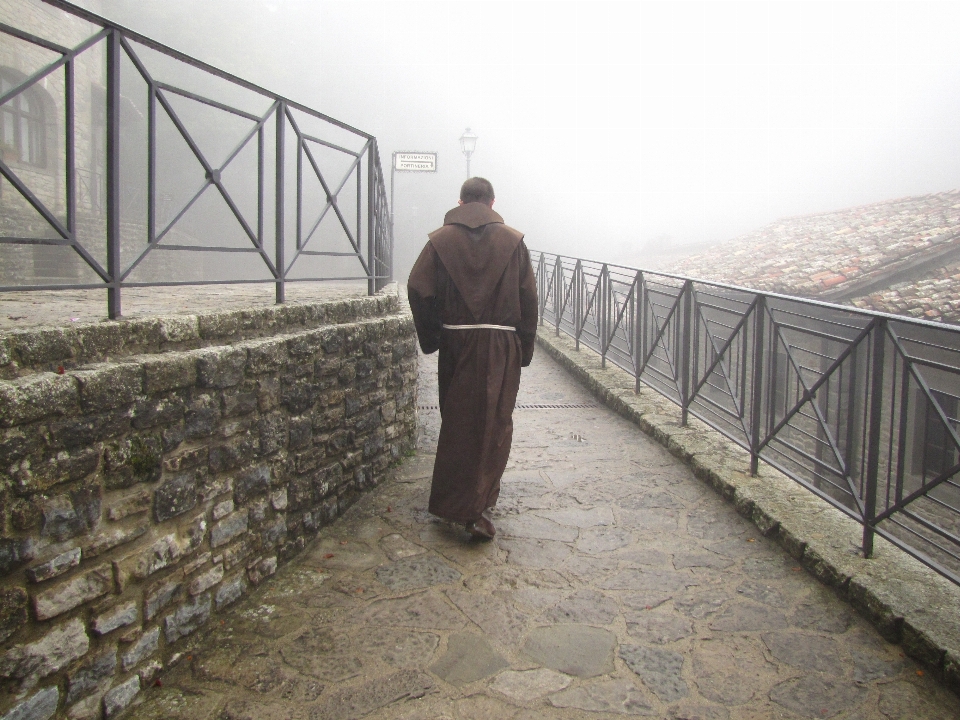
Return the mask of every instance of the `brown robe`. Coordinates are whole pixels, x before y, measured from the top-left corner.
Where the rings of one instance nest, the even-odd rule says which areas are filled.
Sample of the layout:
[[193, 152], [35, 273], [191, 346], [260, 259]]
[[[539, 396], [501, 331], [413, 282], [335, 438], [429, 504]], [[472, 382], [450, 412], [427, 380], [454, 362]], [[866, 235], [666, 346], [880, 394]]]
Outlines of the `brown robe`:
[[[439, 350], [438, 375], [441, 425], [429, 504], [430, 513], [453, 521], [470, 522], [495, 505], [499, 495], [500, 480], [508, 460], [513, 432], [512, 414], [519, 386], [521, 368], [531, 364], [537, 321], [537, 298], [535, 277], [522, 233], [503, 224], [503, 219], [484, 203], [467, 203], [446, 213], [443, 227], [433, 232], [409, 275], [408, 294], [421, 348], [427, 354]], [[517, 331], [494, 329], [444, 329], [442, 325], [492, 324], [513, 327]]]

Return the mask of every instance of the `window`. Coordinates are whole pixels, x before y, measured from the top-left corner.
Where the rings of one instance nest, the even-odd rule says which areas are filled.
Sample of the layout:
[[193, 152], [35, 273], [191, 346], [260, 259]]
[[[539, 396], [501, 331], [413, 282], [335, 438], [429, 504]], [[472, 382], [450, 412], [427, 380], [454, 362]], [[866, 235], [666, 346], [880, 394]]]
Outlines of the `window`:
[[[29, 88], [16, 96], [0, 107], [0, 143], [5, 153], [10, 152], [20, 162], [40, 167], [46, 167], [46, 157], [45, 126], [42, 102], [35, 88]], [[21, 82], [8, 71], [0, 70], [0, 95], [4, 94], [16, 87]]]

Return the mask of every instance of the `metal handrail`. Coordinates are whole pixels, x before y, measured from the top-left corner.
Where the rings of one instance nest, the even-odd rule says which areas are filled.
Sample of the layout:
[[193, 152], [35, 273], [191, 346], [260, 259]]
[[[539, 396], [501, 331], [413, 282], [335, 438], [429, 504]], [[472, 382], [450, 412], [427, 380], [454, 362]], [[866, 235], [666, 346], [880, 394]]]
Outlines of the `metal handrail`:
[[[60, 55], [0, 97], [0, 105], [32, 89], [47, 78], [63, 71], [64, 146], [62, 159], [64, 186], [62, 209], [35, 193], [17, 168], [0, 157], [0, 174], [53, 230], [56, 237], [27, 237], [15, 234], [0, 238], [0, 245], [69, 246], [97, 276], [96, 282], [0, 286], [1, 291], [84, 289], [107, 289], [109, 317], [121, 316], [121, 289], [133, 287], [244, 283], [275, 283], [277, 302], [283, 302], [288, 282], [343, 280], [366, 280], [371, 295], [392, 281], [393, 237], [377, 140], [372, 135], [192, 57], [63, 0], [41, 0], [48, 5], [96, 26], [96, 30], [72, 48], [17, 27], [0, 23], [0, 33]], [[129, 184], [129, 170], [120, 163], [121, 78], [129, 75], [146, 86], [146, 188], [144, 202], [143, 241], [130, 261], [121, 257], [121, 226], [123, 207], [121, 188]], [[258, 256], [269, 278], [191, 279], [168, 277], [147, 281], [133, 281], [130, 276], [144, 260], [159, 250], [177, 252], [251, 253]], [[78, 129], [76, 64], [80, 59], [90, 62], [102, 56], [105, 84], [105, 157], [102, 170], [80, 167], [77, 160]], [[160, 120], [171, 123], [199, 165], [199, 187], [161, 228], [158, 217], [158, 159], [162, 154], [157, 131]], [[179, 97], [253, 124], [223, 163], [213, 163], [205, 154], [169, 99]], [[169, 239], [181, 229], [181, 220], [205, 193], [217, 193], [250, 243], [244, 247], [177, 243]], [[144, 56], [144, 48], [265, 99], [269, 104], [265, 112], [252, 113], [225, 100], [185, 89], [157, 77]], [[257, 153], [256, 184], [256, 213], [244, 213], [220, 176], [242, 152], [250, 147]], [[293, 277], [299, 259], [314, 256], [355, 258], [357, 270], [320, 277]], [[314, 151], [320, 146], [350, 158], [349, 170], [334, 182], [322, 170]], [[316, 230], [322, 222], [339, 225], [350, 247], [344, 251], [317, 250]], [[298, 116], [347, 133], [361, 145], [353, 149], [301, 129]], [[88, 210], [104, 218], [103, 236], [94, 242], [78, 234], [78, 213]], [[304, 195], [304, 181], [318, 181], [325, 199], [311, 203]], [[288, 155], [296, 155], [296, 193], [288, 192]], [[287, 212], [295, 213], [295, 240], [287, 226]], [[273, 211], [272, 233], [266, 227], [267, 211]], [[97, 260], [96, 246], [106, 247], [105, 259]], [[304, 218], [314, 218], [305, 233]], [[217, 235], [214, 224], [204, 234]], [[274, 130], [272, 144], [267, 136], [269, 127]], [[266, 197], [272, 181], [272, 198]]]
[[757, 476], [760, 460], [776, 468], [861, 524], [863, 556], [871, 557], [875, 535], [879, 535], [960, 585], [960, 327], [680, 276], [532, 250], [540, 295], [540, 321], [600, 354], [602, 366], [609, 362], [634, 376], [636, 392], [645, 385], [678, 405], [682, 425], [693, 415], [749, 452], [751, 474]]

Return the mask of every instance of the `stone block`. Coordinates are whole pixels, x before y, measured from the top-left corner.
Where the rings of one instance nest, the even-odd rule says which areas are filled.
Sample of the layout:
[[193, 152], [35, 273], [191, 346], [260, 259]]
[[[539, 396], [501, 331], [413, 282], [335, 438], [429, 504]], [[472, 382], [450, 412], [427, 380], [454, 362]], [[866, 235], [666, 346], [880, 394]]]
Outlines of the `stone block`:
[[5, 468], [19, 461], [25, 457], [42, 449], [44, 441], [37, 428], [30, 428], [14, 427], [0, 431], [0, 468]]
[[166, 353], [161, 355], [151, 357], [143, 362], [144, 376], [144, 388], [147, 395], [152, 395], [167, 391], [191, 387], [196, 384], [196, 359], [192, 354], [184, 353]]
[[315, 470], [323, 461], [326, 457], [326, 453], [323, 447], [317, 446], [309, 449], [303, 452], [293, 455], [293, 468], [297, 474], [306, 474]]
[[185, 439], [196, 439], [208, 436], [213, 433], [220, 419], [219, 403], [210, 396], [205, 394], [197, 397], [188, 406], [184, 415], [185, 424], [184, 431]]
[[41, 516], [39, 505], [36, 498], [15, 498], [10, 500], [10, 524], [12, 529], [19, 532], [35, 535], [39, 530]]
[[282, 488], [270, 494], [271, 506], [277, 511], [284, 511], [287, 507], [288, 501], [286, 488]]
[[232, 493], [233, 487], [233, 478], [228, 476], [218, 476], [206, 474], [198, 479], [198, 496], [201, 502], [206, 502], [206, 501], [228, 493]]
[[225, 550], [222, 557], [225, 570], [228, 570], [244, 561], [252, 553], [252, 549], [250, 545], [247, 541], [242, 541]]
[[296, 417], [289, 420], [289, 441], [288, 446], [290, 450], [297, 450], [309, 446], [312, 440], [313, 431], [312, 424], [312, 419], [308, 417]]
[[83, 604], [108, 593], [113, 589], [113, 575], [112, 568], [105, 564], [86, 572], [34, 596], [34, 611], [38, 620], [47, 620], [69, 611]]
[[255, 389], [249, 387], [245, 384], [240, 387], [224, 391], [222, 400], [223, 404], [223, 417], [232, 417], [246, 415], [257, 410], [258, 404], [258, 397]]
[[2, 720], [48, 720], [53, 717], [57, 710], [60, 696], [59, 689], [55, 686], [41, 690], [23, 702], [15, 706], [4, 716]]
[[108, 650], [80, 666], [77, 670], [68, 674], [66, 704], [70, 705], [82, 698], [94, 692], [103, 681], [115, 675], [117, 664], [117, 648], [109, 648]]
[[78, 409], [79, 391], [76, 380], [70, 375], [59, 375], [51, 373], [41, 373], [10, 381], [0, 381], [0, 426], [7, 427], [29, 423], [53, 415], [66, 415], [74, 412]]
[[196, 506], [198, 498], [195, 475], [191, 473], [185, 473], [174, 477], [162, 484], [154, 493], [154, 517], [158, 523], [180, 515]]
[[94, 618], [92, 625], [93, 632], [98, 636], [102, 636], [122, 627], [125, 627], [134, 623], [138, 620], [139, 615], [135, 601], [127, 603], [111, 608]]
[[266, 499], [260, 499], [250, 502], [248, 506], [249, 514], [249, 519], [250, 525], [255, 527], [262, 523], [266, 517], [269, 505]]
[[136, 404], [133, 410], [132, 426], [139, 430], [170, 425], [184, 419], [186, 411], [186, 404], [184, 399], [178, 395], [174, 394], [164, 397], [150, 397], [140, 401]]
[[219, 426], [217, 434], [220, 437], [226, 439], [249, 433], [250, 429], [255, 426], [256, 421], [256, 417], [252, 416], [247, 416], [238, 418], [228, 419], [224, 415], [224, 422]]
[[254, 436], [245, 433], [233, 438], [230, 441], [210, 448], [208, 468], [213, 473], [220, 473], [240, 467], [253, 459], [257, 452], [258, 442]]
[[126, 557], [114, 562], [121, 593], [130, 578], [143, 579], [162, 569], [171, 565], [181, 556], [182, 552], [174, 534], [169, 534], [158, 539], [148, 547], [137, 551]]
[[248, 576], [251, 582], [254, 586], [258, 585], [266, 578], [276, 573], [277, 565], [277, 557], [274, 556], [257, 561], [248, 567]]
[[180, 545], [182, 554], [186, 555], [192, 552], [201, 546], [206, 537], [207, 525], [205, 513], [202, 511], [189, 522], [182, 522], [179, 531]]
[[137, 435], [106, 445], [104, 454], [105, 484], [110, 489], [126, 488], [139, 483], [151, 483], [160, 479], [162, 472], [162, 444], [160, 438], [155, 435]]
[[73, 372], [79, 384], [81, 409], [85, 412], [100, 412], [132, 403], [143, 393], [143, 372], [140, 364], [103, 365], [87, 370]]
[[149, 621], [172, 602], [177, 600], [181, 597], [183, 589], [183, 573], [178, 571], [171, 576], [148, 588], [144, 594], [144, 620]]
[[214, 526], [211, 531], [211, 547], [215, 548], [225, 544], [242, 534], [248, 530], [248, 509], [242, 509], [225, 518]]
[[96, 471], [100, 457], [98, 449], [91, 447], [83, 450], [70, 453], [62, 452], [53, 457], [31, 464], [30, 460], [24, 460], [11, 473], [16, 483], [17, 490], [23, 493], [46, 492], [56, 485], [80, 482]]
[[114, 528], [100, 532], [91, 539], [88, 543], [83, 546], [83, 557], [87, 559], [93, 558], [122, 545], [137, 539], [145, 534], [148, 528], [145, 524], [132, 527]]
[[280, 401], [280, 384], [277, 378], [266, 377], [259, 380], [257, 384], [258, 392], [258, 405], [261, 413], [268, 413], [278, 408]]
[[261, 535], [264, 547], [269, 547], [277, 544], [287, 535], [287, 529], [286, 518], [281, 516], [262, 531]]
[[362, 410], [364, 406], [363, 398], [355, 392], [351, 392], [344, 395], [344, 411], [347, 418], [354, 416]]
[[248, 344], [247, 371], [253, 375], [259, 375], [280, 369], [287, 360], [286, 341], [282, 339], [273, 338]]
[[174, 451], [185, 439], [185, 426], [181, 423], [177, 423], [169, 427], [164, 428], [161, 433], [163, 448], [165, 453]]
[[50, 676], [86, 654], [89, 649], [89, 640], [82, 620], [77, 617], [63, 624], [55, 627], [33, 643], [12, 646], [0, 658], [0, 675], [20, 682], [22, 687], [31, 687], [41, 679]]
[[31, 539], [13, 538], [0, 538], [0, 574], [5, 575], [33, 559], [35, 555], [35, 544]]
[[108, 518], [113, 521], [123, 520], [127, 517], [144, 513], [150, 509], [151, 501], [151, 496], [149, 492], [145, 491], [138, 491], [111, 504], [108, 510]]
[[198, 316], [192, 315], [161, 316], [156, 319], [159, 326], [160, 339], [162, 343], [185, 344], [190, 344], [200, 340]]
[[289, 384], [285, 384], [281, 390], [280, 404], [292, 415], [302, 415], [312, 408], [317, 402], [322, 390], [321, 386], [308, 378], [300, 378]]
[[144, 633], [121, 657], [122, 666], [124, 671], [128, 671], [135, 666], [154, 653], [159, 649], [159, 643], [160, 629], [156, 627]]
[[223, 579], [224, 573], [224, 569], [222, 564], [218, 564], [211, 568], [194, 579], [189, 586], [188, 591], [190, 595], [195, 596], [200, 594], [208, 590], [217, 584]]
[[251, 498], [264, 495], [269, 491], [271, 478], [270, 465], [260, 465], [245, 470], [237, 474], [234, 481], [234, 500], [236, 505], [246, 505]]
[[379, 409], [374, 409], [358, 415], [354, 417], [351, 424], [358, 434], [366, 434], [372, 431], [381, 425], [381, 417]]
[[4, 642], [27, 623], [27, 607], [28, 595], [24, 588], [12, 587], [0, 589], [0, 643]]
[[227, 499], [215, 505], [212, 510], [212, 516], [215, 521], [219, 520], [228, 515], [234, 511], [234, 502], [232, 498]]
[[124, 682], [108, 691], [104, 696], [103, 703], [104, 717], [109, 718], [114, 717], [129, 706], [136, 697], [140, 690], [140, 680], [139, 676], [135, 675]]
[[363, 457], [368, 460], [382, 452], [385, 444], [385, 435], [381, 429], [370, 436], [364, 441], [363, 448]]
[[101, 510], [101, 488], [97, 486], [79, 488], [68, 493], [56, 496], [42, 503], [41, 508], [42, 520], [41, 537], [61, 541], [92, 531], [99, 522]]
[[145, 664], [140, 668], [138, 669], [137, 673], [141, 680], [141, 687], [145, 688], [150, 686], [163, 669], [162, 663], [158, 660], [154, 660]]
[[207, 465], [209, 457], [209, 447], [203, 446], [186, 450], [175, 456], [164, 458], [163, 465], [164, 470], [174, 473], [183, 472]]
[[184, 604], [174, 613], [164, 618], [164, 631], [167, 642], [171, 644], [195, 631], [209, 619], [212, 605], [212, 598], [208, 593], [196, 597], [191, 601]]
[[241, 328], [242, 318], [242, 311], [232, 311], [230, 312], [217, 312], [213, 314], [199, 316], [199, 328], [201, 337], [208, 341], [219, 338], [225, 338], [237, 335]]
[[221, 389], [237, 385], [243, 380], [247, 359], [247, 352], [245, 348], [227, 346], [202, 350], [197, 353], [197, 382], [199, 386], [204, 387]]
[[247, 588], [247, 582], [242, 574], [223, 584], [216, 593], [215, 600], [217, 611], [233, 603], [243, 595]]
[[184, 577], [188, 576], [211, 561], [212, 556], [212, 552], [203, 552], [182, 566], [182, 569]]
[[133, 409], [129, 407], [109, 410], [98, 413], [89, 413], [74, 417], [70, 417], [52, 421], [49, 426], [49, 441], [51, 447], [58, 450], [63, 449], [73, 452], [88, 448], [95, 443], [121, 436], [129, 431], [133, 415]]

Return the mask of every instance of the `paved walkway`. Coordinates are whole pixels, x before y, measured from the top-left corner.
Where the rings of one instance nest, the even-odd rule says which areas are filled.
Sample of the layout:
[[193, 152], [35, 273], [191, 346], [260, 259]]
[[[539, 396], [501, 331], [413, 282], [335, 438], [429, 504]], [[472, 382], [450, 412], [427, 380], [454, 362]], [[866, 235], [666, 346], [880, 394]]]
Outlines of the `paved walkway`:
[[[778, 718], [912, 719], [959, 718], [958, 701], [807, 574], [657, 444], [595, 401], [541, 351], [523, 377], [512, 456], [495, 519], [500, 534], [492, 543], [473, 541], [459, 528], [434, 520], [425, 511], [439, 418], [436, 410], [421, 411], [420, 455], [405, 462], [394, 477], [366, 496], [271, 582], [239, 604], [221, 626], [183, 651], [184, 657], [131, 713], [137, 718], [228, 719], [522, 720], [640, 716], [710, 720]], [[435, 358], [421, 358], [421, 404], [436, 403]], [[527, 408], [533, 405], [579, 405], [574, 408]]]

